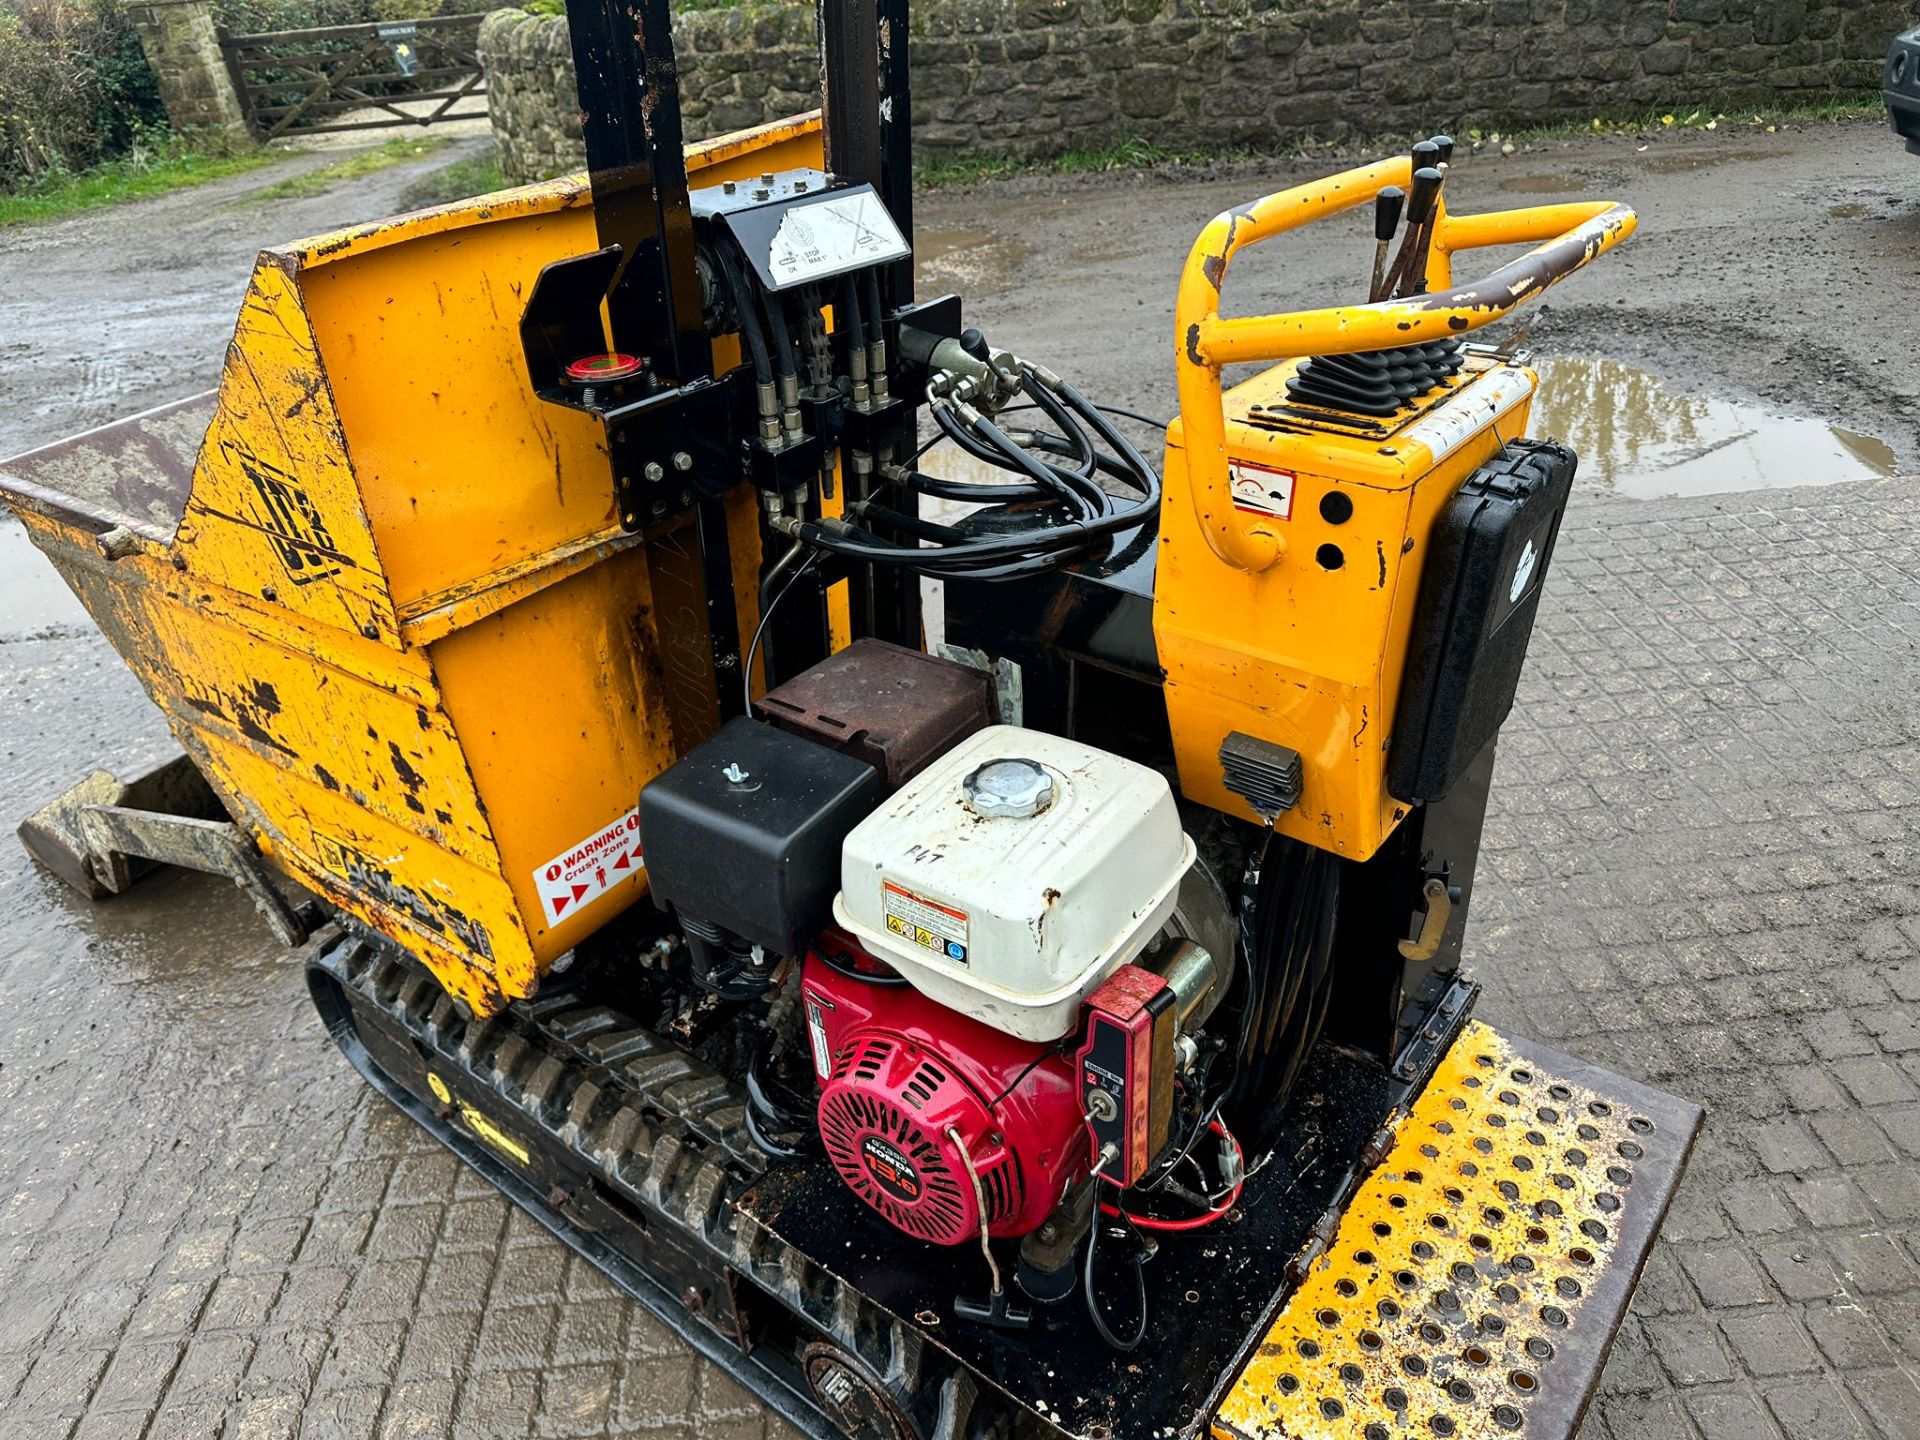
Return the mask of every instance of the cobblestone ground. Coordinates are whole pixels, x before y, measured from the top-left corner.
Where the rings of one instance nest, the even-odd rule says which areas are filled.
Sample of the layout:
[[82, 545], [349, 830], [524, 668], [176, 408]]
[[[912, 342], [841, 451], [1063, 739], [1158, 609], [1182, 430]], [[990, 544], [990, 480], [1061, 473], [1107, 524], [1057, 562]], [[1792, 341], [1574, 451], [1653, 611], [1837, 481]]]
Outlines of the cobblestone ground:
[[[1587, 505], [1571, 521], [1501, 762], [1469, 945], [1491, 1020], [1708, 1103], [1708, 1129], [1587, 1424], [1588, 1440], [1920, 1438], [1920, 893], [1910, 879], [1920, 795], [1920, 530], [1909, 480], [1698, 501]], [[363, 1089], [319, 1032], [293, 964], [271, 952], [242, 901], [211, 881], [173, 876], [102, 908], [72, 900], [3, 844], [0, 851], [0, 1431], [9, 1436], [604, 1435], [755, 1437], [782, 1427]], [[159, 723], [91, 630], [72, 625], [0, 642], [0, 814], [18, 815], [99, 760], [124, 761], [158, 749]]]

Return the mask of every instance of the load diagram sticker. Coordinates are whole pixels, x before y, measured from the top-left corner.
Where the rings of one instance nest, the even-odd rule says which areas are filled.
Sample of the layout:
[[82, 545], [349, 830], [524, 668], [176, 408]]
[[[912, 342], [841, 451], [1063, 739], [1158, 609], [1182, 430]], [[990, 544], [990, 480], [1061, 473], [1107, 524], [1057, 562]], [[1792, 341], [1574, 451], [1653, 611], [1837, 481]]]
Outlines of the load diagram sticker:
[[592, 836], [576, 844], [533, 872], [534, 882], [543, 902], [544, 919], [550, 924], [581, 909], [644, 867], [638, 832], [637, 807]]
[[883, 912], [886, 929], [891, 933], [933, 954], [963, 965], [967, 963], [968, 945], [968, 916], [966, 912], [915, 893], [891, 882], [885, 882], [883, 897]]

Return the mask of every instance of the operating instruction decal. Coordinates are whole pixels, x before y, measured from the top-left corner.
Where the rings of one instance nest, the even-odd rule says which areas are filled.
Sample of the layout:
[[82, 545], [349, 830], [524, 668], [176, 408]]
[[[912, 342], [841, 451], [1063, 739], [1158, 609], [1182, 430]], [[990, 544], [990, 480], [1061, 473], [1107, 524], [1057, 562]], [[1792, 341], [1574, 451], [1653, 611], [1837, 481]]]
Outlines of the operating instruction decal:
[[645, 867], [640, 846], [637, 807], [533, 871], [534, 882], [543, 902], [544, 919], [550, 924], [585, 907]]
[[873, 190], [860, 188], [817, 203], [792, 207], [783, 214], [768, 251], [767, 270], [775, 288], [782, 288], [905, 257], [911, 252], [889, 212]]
[[[1415, 441], [1425, 446], [1435, 462], [1498, 421], [1532, 395], [1535, 382], [1527, 372], [1510, 366], [1491, 370], [1456, 393], [1449, 402], [1438, 407], [1401, 432], [1401, 439]], [[1499, 438], [1518, 438], [1517, 428], [1511, 436]]]

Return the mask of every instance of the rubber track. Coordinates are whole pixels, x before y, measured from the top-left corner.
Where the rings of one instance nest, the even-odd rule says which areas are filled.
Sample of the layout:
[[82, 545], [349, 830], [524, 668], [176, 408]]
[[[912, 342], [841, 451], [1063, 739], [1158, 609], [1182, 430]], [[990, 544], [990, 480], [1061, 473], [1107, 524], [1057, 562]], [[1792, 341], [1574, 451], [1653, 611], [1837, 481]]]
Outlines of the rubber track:
[[615, 1009], [563, 993], [515, 1005], [496, 1017], [469, 1021], [423, 967], [372, 942], [350, 935], [326, 947], [312, 962], [454, 1068], [489, 1088], [520, 1125], [570, 1154], [631, 1203], [659, 1212], [711, 1253], [718, 1264], [745, 1278], [855, 1357], [901, 1403], [927, 1440], [982, 1440], [1009, 1432], [1046, 1433], [1053, 1428], [1019, 1406], [1019, 1424], [1008, 1427], [1010, 1406], [977, 1404], [982, 1388], [974, 1375], [909, 1327], [745, 1217], [731, 1203], [746, 1186], [765, 1175], [769, 1161], [747, 1135], [743, 1091], [720, 1073]]

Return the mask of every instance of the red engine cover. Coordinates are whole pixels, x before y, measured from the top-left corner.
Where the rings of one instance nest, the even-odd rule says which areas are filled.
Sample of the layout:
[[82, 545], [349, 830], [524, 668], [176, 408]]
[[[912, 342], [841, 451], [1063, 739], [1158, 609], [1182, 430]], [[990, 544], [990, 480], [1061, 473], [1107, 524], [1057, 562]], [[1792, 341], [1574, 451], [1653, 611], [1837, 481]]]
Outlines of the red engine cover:
[[[896, 1227], [920, 1239], [949, 1245], [978, 1241], [981, 1211], [958, 1145], [964, 1145], [984, 1192], [989, 1233], [996, 1238], [1023, 1236], [1042, 1224], [1071, 1180], [1090, 1166], [1088, 1141], [1078, 1108], [1076, 1065], [1047, 1046], [1016, 1039], [926, 998], [908, 985], [865, 982], [808, 955], [802, 973], [803, 997], [821, 1095], [817, 1122], [827, 1154], [850, 1188]], [[836, 935], [835, 954], [854, 949]]]

